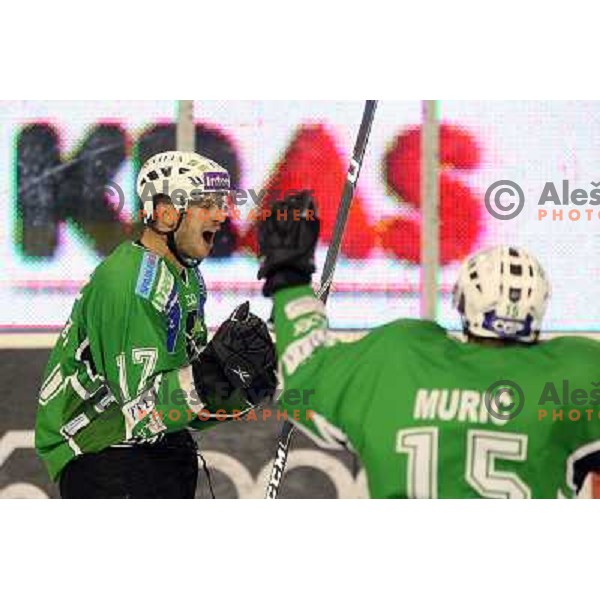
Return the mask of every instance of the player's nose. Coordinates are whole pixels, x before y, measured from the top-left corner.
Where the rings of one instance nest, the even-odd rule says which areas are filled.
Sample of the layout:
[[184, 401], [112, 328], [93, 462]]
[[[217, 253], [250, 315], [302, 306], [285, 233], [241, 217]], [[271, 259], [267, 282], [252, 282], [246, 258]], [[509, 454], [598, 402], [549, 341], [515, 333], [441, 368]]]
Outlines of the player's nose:
[[220, 224], [224, 223], [228, 216], [228, 209], [227, 204], [223, 206], [213, 210], [213, 214], [211, 216], [215, 224]]

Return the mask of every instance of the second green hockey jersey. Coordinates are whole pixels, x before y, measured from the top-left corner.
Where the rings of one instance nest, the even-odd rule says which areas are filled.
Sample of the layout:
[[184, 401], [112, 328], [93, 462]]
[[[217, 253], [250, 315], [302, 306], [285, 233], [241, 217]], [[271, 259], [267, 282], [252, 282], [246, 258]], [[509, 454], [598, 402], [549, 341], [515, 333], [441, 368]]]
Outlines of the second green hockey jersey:
[[432, 322], [405, 319], [391, 322], [350, 343], [338, 343], [328, 329], [324, 308], [308, 286], [282, 290], [274, 296], [277, 349], [286, 391], [279, 406], [298, 418], [298, 425], [321, 445], [332, 449], [347, 440], [359, 456], [365, 468], [371, 497], [385, 498], [540, 498], [573, 497], [586, 468], [600, 463], [600, 379], [598, 375], [600, 343], [586, 338], [564, 337], [533, 345], [493, 347], [461, 342]]

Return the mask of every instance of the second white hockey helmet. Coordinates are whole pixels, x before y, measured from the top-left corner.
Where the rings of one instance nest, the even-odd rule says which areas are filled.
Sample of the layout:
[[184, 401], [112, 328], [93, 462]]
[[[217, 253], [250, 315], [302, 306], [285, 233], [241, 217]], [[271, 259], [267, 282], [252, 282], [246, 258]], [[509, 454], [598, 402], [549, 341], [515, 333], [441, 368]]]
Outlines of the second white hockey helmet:
[[464, 330], [474, 336], [489, 338], [509, 339], [529, 343], [537, 340], [550, 294], [550, 285], [543, 268], [537, 259], [525, 250], [508, 246], [498, 246], [475, 254], [468, 258], [461, 267], [453, 293], [453, 305], [460, 313]]

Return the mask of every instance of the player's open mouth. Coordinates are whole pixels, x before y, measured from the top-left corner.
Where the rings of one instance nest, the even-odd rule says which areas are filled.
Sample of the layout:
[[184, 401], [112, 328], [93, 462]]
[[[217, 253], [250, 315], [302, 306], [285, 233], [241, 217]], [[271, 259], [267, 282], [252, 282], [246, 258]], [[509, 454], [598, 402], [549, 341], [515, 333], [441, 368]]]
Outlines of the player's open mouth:
[[211, 246], [213, 245], [216, 232], [207, 230], [202, 233], [202, 235], [203, 239], [207, 245]]

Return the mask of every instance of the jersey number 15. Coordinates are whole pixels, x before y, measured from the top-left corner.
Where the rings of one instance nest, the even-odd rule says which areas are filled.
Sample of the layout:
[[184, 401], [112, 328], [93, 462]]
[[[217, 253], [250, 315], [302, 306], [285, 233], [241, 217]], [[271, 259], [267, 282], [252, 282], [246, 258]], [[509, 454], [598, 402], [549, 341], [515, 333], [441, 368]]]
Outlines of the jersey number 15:
[[[497, 470], [495, 466], [495, 459], [523, 462], [527, 459], [527, 435], [472, 429], [467, 431], [467, 442], [465, 472], [465, 481], [483, 498], [515, 498], [520, 499], [531, 498], [531, 489], [514, 473]], [[439, 432], [437, 427], [418, 427], [398, 431], [396, 439], [396, 452], [408, 454], [406, 490], [409, 498], [438, 498], [438, 462]]]

